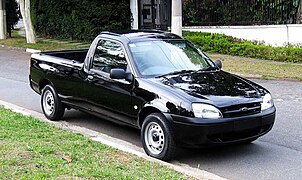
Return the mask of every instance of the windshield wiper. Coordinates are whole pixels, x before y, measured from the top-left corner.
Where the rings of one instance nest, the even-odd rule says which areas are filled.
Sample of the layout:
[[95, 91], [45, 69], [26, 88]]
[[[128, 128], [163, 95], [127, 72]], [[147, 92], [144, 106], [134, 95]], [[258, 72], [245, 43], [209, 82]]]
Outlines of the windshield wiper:
[[175, 71], [165, 74], [157, 76], [155, 77], [158, 78], [159, 78], [167, 76], [181, 74], [188, 73], [197, 72], [194, 70], [178, 70], [180, 71]]
[[211, 66], [209, 67], [197, 70], [196, 72], [210, 71], [214, 70], [218, 70], [218, 68], [217, 67], [213, 67]]
[[166, 76], [175, 75], [187, 73], [195, 73], [207, 71], [218, 70], [218, 68], [210, 66], [211, 67], [203, 68], [205, 69], [193, 70], [183, 70], [175, 71], [161, 75], [155, 77], [157, 78], [166, 77]]

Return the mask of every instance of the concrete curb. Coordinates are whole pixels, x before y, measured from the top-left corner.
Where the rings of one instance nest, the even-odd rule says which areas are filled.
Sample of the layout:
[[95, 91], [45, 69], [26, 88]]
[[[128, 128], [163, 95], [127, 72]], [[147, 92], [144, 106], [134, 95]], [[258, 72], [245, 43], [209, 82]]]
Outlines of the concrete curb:
[[40, 53], [42, 51], [40, 50], [39, 50], [27, 48], [25, 51], [28, 53], [32, 53], [30, 54], [36, 53]]
[[81, 134], [88, 138], [92, 140], [109, 146], [122, 151], [132, 154], [149, 161], [158, 163], [173, 169], [181, 173], [186, 175], [197, 179], [218, 180], [224, 180], [226, 179], [211, 173], [204, 170], [201, 170], [197, 168], [193, 168], [185, 164], [180, 163], [175, 161], [170, 163], [164, 162], [146, 155], [141, 148], [134, 145], [128, 142], [115, 138], [109, 136], [105, 134], [82, 127], [76, 126], [63, 121], [50, 121], [45, 118], [43, 114], [3, 101], [0, 100], [0, 105], [4, 106], [6, 109], [10, 109], [14, 112], [19, 113], [26, 116], [30, 116], [35, 118], [39, 120], [53, 125], [58, 128], [72, 132]]

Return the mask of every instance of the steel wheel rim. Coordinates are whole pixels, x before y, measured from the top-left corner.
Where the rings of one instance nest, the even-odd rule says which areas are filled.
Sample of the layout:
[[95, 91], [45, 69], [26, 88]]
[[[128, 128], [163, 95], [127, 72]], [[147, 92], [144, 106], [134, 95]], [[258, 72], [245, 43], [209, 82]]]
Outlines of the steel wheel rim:
[[48, 90], [44, 93], [43, 100], [43, 107], [45, 114], [49, 115], [53, 113], [55, 106], [53, 94]]
[[152, 122], [147, 125], [147, 126], [144, 133], [144, 138], [146, 146], [151, 153], [154, 154], [158, 155], [159, 154], [163, 151], [165, 143], [165, 139], [164, 132], [160, 125], [158, 123]]

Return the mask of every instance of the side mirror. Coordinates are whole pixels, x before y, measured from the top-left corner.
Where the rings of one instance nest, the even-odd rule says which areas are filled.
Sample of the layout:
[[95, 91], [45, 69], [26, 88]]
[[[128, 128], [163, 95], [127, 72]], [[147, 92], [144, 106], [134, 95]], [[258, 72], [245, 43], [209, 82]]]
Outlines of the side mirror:
[[221, 60], [217, 60], [214, 62], [216, 66], [220, 69], [222, 68], [222, 64]]
[[128, 81], [128, 82], [132, 82], [133, 78], [132, 74], [130, 73], [126, 73], [124, 69], [116, 68], [112, 69], [111, 68], [110, 74], [110, 78], [115, 79], [124, 79]]

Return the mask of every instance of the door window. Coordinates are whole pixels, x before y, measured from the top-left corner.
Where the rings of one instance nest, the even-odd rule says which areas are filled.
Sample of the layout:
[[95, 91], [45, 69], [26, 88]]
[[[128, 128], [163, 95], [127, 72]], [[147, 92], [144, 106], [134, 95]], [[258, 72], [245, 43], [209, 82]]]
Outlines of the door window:
[[116, 42], [105, 40], [100, 40], [97, 45], [93, 59], [92, 68], [96, 70], [102, 71], [110, 74], [110, 70], [114, 68], [120, 68], [126, 70], [127, 66], [127, 62], [125, 56], [125, 54], [123, 50], [122, 45]]

